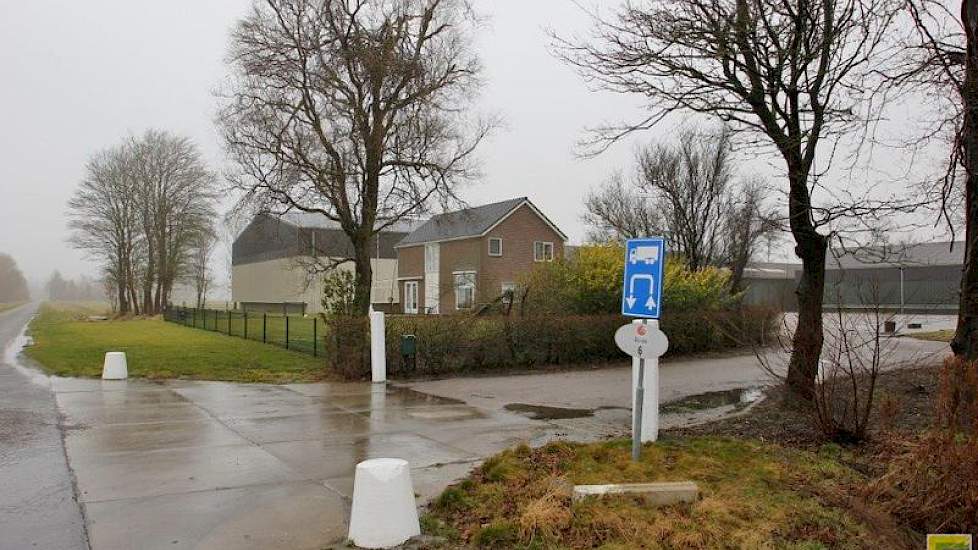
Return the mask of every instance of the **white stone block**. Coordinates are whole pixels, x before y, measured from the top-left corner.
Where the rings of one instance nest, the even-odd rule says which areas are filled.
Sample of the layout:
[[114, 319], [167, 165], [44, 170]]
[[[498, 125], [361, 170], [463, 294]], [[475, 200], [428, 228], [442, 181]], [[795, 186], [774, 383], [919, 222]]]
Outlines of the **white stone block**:
[[399, 545], [420, 534], [420, 527], [409, 465], [405, 460], [389, 458], [378, 458], [359, 463], [356, 468], [352, 506], [348, 537], [356, 546], [366, 548], [389, 548]]
[[102, 380], [125, 380], [128, 376], [126, 356], [124, 352], [107, 352], [105, 356], [102, 374]]
[[699, 488], [693, 481], [675, 482], [634, 483], [599, 485], [578, 485], [573, 488], [573, 499], [578, 500], [589, 497], [615, 495], [642, 495], [651, 506], [666, 506], [681, 503], [692, 503], [699, 499]]

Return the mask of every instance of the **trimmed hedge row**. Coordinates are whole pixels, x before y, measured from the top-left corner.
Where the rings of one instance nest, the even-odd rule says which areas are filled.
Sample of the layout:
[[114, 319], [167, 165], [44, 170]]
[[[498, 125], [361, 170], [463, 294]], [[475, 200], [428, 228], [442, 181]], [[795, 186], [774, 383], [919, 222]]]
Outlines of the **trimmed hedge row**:
[[[469, 372], [483, 372], [512, 368], [620, 361], [626, 358], [613, 341], [615, 330], [631, 320], [617, 315], [515, 317], [511, 316], [467, 317], [445, 315], [413, 316], [388, 316], [386, 324], [388, 373], [392, 376], [433, 375]], [[776, 311], [757, 308], [748, 308], [734, 311], [670, 314], [659, 322], [671, 341], [668, 356], [713, 351], [764, 343], [770, 340], [777, 325]], [[358, 379], [368, 377], [370, 372], [368, 320], [362, 317], [330, 317], [326, 354], [335, 370], [347, 378]], [[416, 358], [413, 366], [401, 354], [401, 335], [414, 335], [416, 339]]]

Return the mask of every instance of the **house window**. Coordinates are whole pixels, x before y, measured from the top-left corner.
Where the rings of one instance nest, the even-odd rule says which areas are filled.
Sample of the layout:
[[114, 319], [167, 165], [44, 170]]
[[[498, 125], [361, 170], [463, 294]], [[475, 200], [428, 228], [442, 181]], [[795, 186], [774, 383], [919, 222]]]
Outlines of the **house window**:
[[418, 305], [419, 307], [418, 293], [419, 285], [417, 281], [408, 281], [404, 283], [404, 312], [408, 314], [416, 314], [419, 312]]
[[454, 278], [456, 309], [472, 309], [475, 303], [476, 272], [458, 272], [454, 274]]
[[438, 264], [439, 262], [439, 245], [436, 243], [432, 244], [426, 244], [424, 250], [425, 272], [430, 273], [437, 272], [439, 268]]
[[493, 256], [497, 257], [502, 256], [502, 238], [489, 238], [488, 243], [488, 252], [489, 256]]
[[501, 294], [503, 303], [509, 304], [513, 302], [517, 289], [516, 283], [508, 282], [503, 282], [501, 285]]
[[546, 242], [536, 241], [534, 244], [534, 261], [539, 262], [546, 262], [553, 261], [554, 257], [554, 244], [551, 242]]

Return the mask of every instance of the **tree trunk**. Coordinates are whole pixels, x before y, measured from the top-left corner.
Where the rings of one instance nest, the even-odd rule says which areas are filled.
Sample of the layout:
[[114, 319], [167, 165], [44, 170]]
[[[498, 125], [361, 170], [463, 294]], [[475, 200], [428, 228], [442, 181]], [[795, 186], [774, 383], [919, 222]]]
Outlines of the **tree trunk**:
[[967, 50], [965, 70], [965, 80], [961, 91], [964, 115], [959, 147], [966, 174], [965, 187], [965, 210], [966, 220], [964, 261], [960, 289], [958, 323], [951, 347], [955, 354], [969, 360], [978, 359], [978, 34], [978, 2], [966, 0], [962, 3], [962, 17], [967, 39]]
[[814, 397], [814, 386], [823, 343], [823, 306], [827, 241], [824, 236], [814, 233], [804, 236], [796, 236], [796, 254], [802, 259], [802, 274], [796, 290], [798, 305], [798, 320], [792, 343], [792, 354], [788, 365], [787, 382], [789, 390], [795, 395], [807, 401]]
[[823, 342], [823, 309], [825, 274], [825, 263], [828, 244], [827, 238], [817, 232], [811, 218], [811, 205], [807, 182], [807, 171], [791, 168], [799, 165], [789, 161], [789, 214], [791, 231], [796, 244], [795, 253], [802, 261], [802, 274], [796, 290], [798, 305], [798, 320], [792, 340], [792, 352], [786, 378], [788, 389], [792, 395], [805, 401], [809, 401], [815, 396], [815, 384]]
[[368, 238], [365, 243], [354, 247], [355, 253], [355, 285], [354, 304], [355, 312], [362, 315], [366, 315], [369, 311], [371, 303], [370, 297], [372, 286], [372, 271], [370, 247]]

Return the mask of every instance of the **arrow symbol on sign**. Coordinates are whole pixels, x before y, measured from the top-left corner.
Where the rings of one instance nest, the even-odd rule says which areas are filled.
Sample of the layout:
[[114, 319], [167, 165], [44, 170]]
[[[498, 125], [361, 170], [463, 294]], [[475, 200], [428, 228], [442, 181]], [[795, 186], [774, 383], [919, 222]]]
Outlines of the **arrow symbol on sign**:
[[625, 300], [630, 310], [633, 307], [637, 300], [635, 297], [635, 284], [636, 280], [647, 280], [649, 283], [649, 297], [646, 303], [646, 308], [652, 308], [656, 307], [653, 295], [654, 288], [654, 279], [652, 275], [648, 274], [634, 274], [629, 281], [629, 295]]

